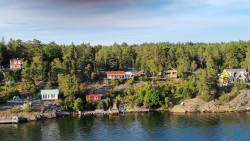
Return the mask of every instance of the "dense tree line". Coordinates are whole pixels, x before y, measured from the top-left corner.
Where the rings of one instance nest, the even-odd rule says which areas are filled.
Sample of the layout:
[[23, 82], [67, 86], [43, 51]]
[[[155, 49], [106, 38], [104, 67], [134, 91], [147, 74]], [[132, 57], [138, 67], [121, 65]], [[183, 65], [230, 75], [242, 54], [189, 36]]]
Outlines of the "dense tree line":
[[[218, 74], [225, 68], [242, 68], [247, 69], [249, 65], [250, 55], [250, 41], [240, 41], [225, 43], [194, 43], [190, 42], [182, 43], [171, 43], [167, 42], [155, 43], [145, 43], [138, 45], [137, 44], [129, 45], [126, 43], [119, 44], [115, 43], [110, 46], [83, 44], [77, 45], [73, 44], [69, 45], [60, 45], [54, 42], [45, 44], [38, 40], [26, 41], [19, 40], [21, 39], [5, 41], [3, 37], [0, 43], [0, 62], [2, 68], [8, 68], [10, 58], [25, 58], [21, 72], [15, 72], [10, 76], [6, 74], [2, 75], [1, 80], [6, 81], [13, 80], [17, 82], [21, 82], [22, 91], [29, 91], [32, 87], [37, 85], [41, 81], [48, 81], [47, 85], [48, 89], [53, 84], [58, 85], [60, 89], [68, 99], [77, 99], [73, 97], [81, 92], [82, 86], [75, 86], [83, 82], [92, 81], [101, 79], [100, 71], [107, 70], [125, 70], [129, 68], [134, 68], [137, 70], [144, 70], [148, 76], [157, 76], [158, 72], [168, 65], [177, 68], [179, 78], [184, 77], [184, 72], [196, 72], [199, 78], [196, 83], [195, 77], [186, 80], [180, 88], [175, 90], [186, 98], [192, 97], [197, 94], [202, 96], [207, 94], [214, 95], [217, 93], [217, 84]], [[152, 104], [146, 103], [151, 99], [139, 100], [149, 106], [160, 105], [165, 102]], [[160, 90], [154, 89], [149, 90], [156, 94]], [[161, 94], [159, 98], [163, 101], [165, 94]], [[148, 85], [145, 89], [150, 89]], [[143, 96], [148, 95], [145, 92]], [[69, 82], [66, 85], [65, 81]]]

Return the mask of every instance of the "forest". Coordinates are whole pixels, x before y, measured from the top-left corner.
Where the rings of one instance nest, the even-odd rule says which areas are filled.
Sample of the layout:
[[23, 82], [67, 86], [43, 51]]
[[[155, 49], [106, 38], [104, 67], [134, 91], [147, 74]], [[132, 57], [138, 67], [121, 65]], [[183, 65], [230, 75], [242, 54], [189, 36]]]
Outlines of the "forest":
[[[177, 69], [180, 82], [177, 84], [171, 80], [167, 80], [166, 84], [161, 82], [148, 83], [148, 84], [139, 88], [130, 90], [125, 90], [122, 94], [116, 95], [119, 97], [124, 97], [123, 100], [129, 103], [136, 101], [142, 102], [147, 107], [159, 107], [166, 104], [166, 101], [175, 101], [179, 97], [183, 99], [191, 98], [199, 96], [208, 101], [226, 93], [222, 98], [227, 100], [231, 99], [232, 92], [227, 93], [220, 89], [217, 83], [219, 73], [226, 68], [242, 68], [248, 70], [250, 57], [250, 41], [234, 41], [226, 43], [194, 43], [190, 42], [182, 43], [172, 43], [168, 42], [152, 43], [134, 44], [130, 45], [126, 43], [119, 44], [115, 43], [109, 46], [95, 45], [95, 46], [84, 43], [77, 45], [73, 43], [69, 45], [62, 45], [52, 42], [46, 44], [36, 39], [26, 41], [10, 39], [8, 42], [3, 37], [0, 43], [0, 61], [2, 69], [9, 68], [9, 61], [13, 58], [24, 58], [24, 62], [21, 70], [6, 72], [2, 72], [0, 76], [1, 84], [1, 93], [12, 96], [16, 93], [37, 93], [42, 86], [38, 85], [42, 82], [46, 82], [45, 88], [59, 87], [60, 91], [64, 96], [63, 103], [67, 107], [74, 107], [74, 100], [81, 97], [84, 101], [83, 95], [87, 92], [84, 83], [92, 83], [102, 81], [103, 75], [100, 71], [121, 70], [125, 70], [129, 68], [133, 68], [137, 70], [144, 70], [147, 77], [157, 77], [158, 72], [162, 70], [165, 66], [170, 66]], [[199, 77], [191, 76], [187, 78], [184, 77], [184, 72], [193, 72]], [[232, 91], [247, 87], [242, 84], [238, 84]], [[141, 81], [153, 81], [140, 78]], [[110, 98], [117, 97], [111, 95]]]

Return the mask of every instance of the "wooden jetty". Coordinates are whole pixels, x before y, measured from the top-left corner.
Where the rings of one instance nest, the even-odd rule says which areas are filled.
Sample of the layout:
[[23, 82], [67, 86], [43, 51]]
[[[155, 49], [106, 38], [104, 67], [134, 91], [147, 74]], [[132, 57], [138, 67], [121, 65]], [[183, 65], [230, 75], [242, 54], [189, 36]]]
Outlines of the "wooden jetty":
[[15, 116], [10, 117], [2, 118], [0, 120], [0, 124], [6, 124], [15, 123], [15, 124], [19, 123], [19, 117]]

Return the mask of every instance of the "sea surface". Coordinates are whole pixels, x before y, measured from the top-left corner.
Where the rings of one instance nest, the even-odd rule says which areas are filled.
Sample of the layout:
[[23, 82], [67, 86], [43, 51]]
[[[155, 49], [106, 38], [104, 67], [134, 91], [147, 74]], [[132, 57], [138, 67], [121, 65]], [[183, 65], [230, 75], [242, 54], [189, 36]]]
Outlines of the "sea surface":
[[64, 117], [39, 121], [17, 124], [8, 124], [0, 125], [0, 141], [190, 141], [214, 141], [218, 140], [227, 141], [236, 141], [240, 140], [245, 141], [250, 140], [250, 113], [199, 113], [177, 114], [162, 112], [155, 112], [153, 113], [133, 113], [121, 114], [118, 116], [98, 115], [94, 115], [78, 117]]

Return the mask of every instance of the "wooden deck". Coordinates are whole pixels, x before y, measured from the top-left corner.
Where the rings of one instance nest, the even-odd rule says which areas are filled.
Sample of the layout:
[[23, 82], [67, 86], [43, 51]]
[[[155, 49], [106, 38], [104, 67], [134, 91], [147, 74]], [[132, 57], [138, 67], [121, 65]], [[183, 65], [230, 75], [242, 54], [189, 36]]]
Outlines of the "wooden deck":
[[4, 124], [17, 123], [15, 124], [19, 123], [19, 117], [15, 116], [11, 117], [2, 119], [0, 119], [0, 124]]

